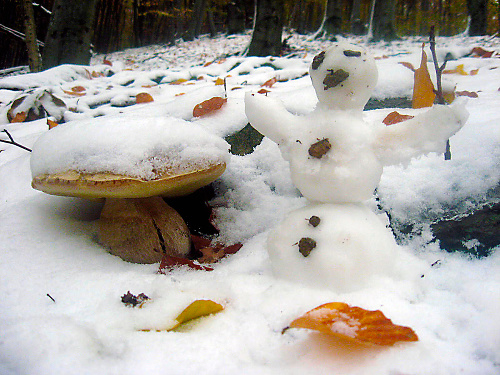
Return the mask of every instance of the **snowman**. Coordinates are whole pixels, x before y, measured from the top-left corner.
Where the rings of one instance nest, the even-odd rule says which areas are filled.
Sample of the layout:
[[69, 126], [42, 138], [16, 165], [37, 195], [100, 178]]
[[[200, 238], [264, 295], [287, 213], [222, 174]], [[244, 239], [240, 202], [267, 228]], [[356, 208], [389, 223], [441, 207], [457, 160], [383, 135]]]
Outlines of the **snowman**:
[[363, 119], [363, 109], [377, 82], [378, 73], [374, 59], [363, 47], [343, 42], [335, 44], [314, 58], [310, 68], [310, 76], [319, 101], [314, 111], [307, 115], [301, 116], [291, 114], [277, 98], [249, 93], [245, 96], [246, 115], [254, 128], [278, 144], [283, 157], [289, 162], [292, 181], [308, 201], [306, 206], [288, 214], [280, 225], [269, 233], [267, 248], [274, 273], [280, 277], [314, 286], [332, 289], [340, 292], [356, 290], [380, 282], [416, 277], [422, 273], [422, 263], [396, 243], [384, 220], [372, 211], [367, 204], [379, 183], [384, 166], [408, 162], [411, 158], [431, 152], [445, 152], [447, 140], [461, 128], [469, 116], [462, 101], [449, 106], [437, 105], [409, 120], [388, 126], [382, 123], [369, 123]]

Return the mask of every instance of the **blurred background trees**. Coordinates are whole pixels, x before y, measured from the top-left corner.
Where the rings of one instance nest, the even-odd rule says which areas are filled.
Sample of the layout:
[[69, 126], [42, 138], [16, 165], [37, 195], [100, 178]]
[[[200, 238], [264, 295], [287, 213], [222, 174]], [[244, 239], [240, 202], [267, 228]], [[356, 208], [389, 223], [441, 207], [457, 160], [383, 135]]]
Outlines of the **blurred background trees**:
[[[181, 38], [185, 40], [195, 38], [200, 35], [223, 33], [242, 33], [253, 29], [257, 4], [278, 4], [275, 18], [282, 22], [284, 30], [293, 30], [299, 33], [310, 34], [331, 38], [338, 34], [351, 34], [361, 35], [371, 32], [374, 40], [389, 40], [397, 36], [416, 35], [428, 35], [431, 24], [436, 26], [437, 35], [452, 35], [464, 32], [469, 26], [470, 35], [496, 34], [500, 30], [499, 15], [499, 0], [92, 0], [96, 5], [91, 29], [93, 52], [108, 53], [126, 48], [153, 44], [172, 43]], [[25, 21], [24, 0], [0, 1], [0, 68], [28, 64], [28, 56], [24, 36], [26, 32]], [[43, 43], [46, 39], [51, 16], [56, 0], [37, 0], [33, 5], [36, 36], [43, 56], [44, 50]], [[374, 9], [373, 25], [369, 28], [371, 9]], [[61, 1], [62, 5], [69, 7], [70, 2]]]

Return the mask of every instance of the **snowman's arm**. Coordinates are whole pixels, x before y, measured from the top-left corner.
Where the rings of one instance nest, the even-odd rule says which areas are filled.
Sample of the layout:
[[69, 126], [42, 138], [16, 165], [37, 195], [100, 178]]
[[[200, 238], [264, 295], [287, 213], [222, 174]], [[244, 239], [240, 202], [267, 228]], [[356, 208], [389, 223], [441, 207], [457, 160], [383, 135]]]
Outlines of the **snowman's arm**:
[[286, 109], [281, 101], [275, 98], [269, 97], [259, 94], [246, 93], [245, 98], [245, 109], [246, 115], [250, 123], [256, 130], [276, 143], [281, 145], [287, 142], [294, 130], [298, 125], [298, 117], [292, 114]]
[[387, 165], [407, 162], [413, 157], [431, 152], [444, 153], [446, 149], [446, 142], [453, 135], [464, 125], [468, 117], [468, 113], [464, 106], [465, 102], [457, 100], [453, 105], [434, 105], [431, 109], [408, 120], [381, 128], [378, 134], [374, 147], [376, 153], [383, 164]]

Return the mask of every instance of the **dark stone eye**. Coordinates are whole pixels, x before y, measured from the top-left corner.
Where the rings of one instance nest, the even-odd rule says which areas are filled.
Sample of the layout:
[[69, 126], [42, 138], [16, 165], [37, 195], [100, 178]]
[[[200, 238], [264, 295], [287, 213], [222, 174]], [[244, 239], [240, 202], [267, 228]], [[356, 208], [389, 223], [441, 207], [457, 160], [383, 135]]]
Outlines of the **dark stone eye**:
[[314, 57], [313, 61], [311, 66], [313, 70], [317, 70], [322, 63], [325, 57], [325, 50]]
[[361, 56], [361, 52], [359, 51], [346, 50], [343, 52], [346, 57], [359, 57]]

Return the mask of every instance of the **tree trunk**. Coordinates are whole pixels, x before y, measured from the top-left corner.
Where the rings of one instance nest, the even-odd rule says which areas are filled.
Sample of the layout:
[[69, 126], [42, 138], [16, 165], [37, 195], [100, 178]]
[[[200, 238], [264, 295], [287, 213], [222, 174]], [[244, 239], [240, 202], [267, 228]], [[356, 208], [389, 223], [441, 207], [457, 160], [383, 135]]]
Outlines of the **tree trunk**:
[[324, 30], [327, 34], [332, 35], [338, 34], [341, 32], [342, 20], [342, 13], [341, 2], [338, 0], [328, 0], [326, 6], [326, 10], [324, 26]]
[[468, 14], [470, 18], [469, 27], [469, 35], [474, 36], [485, 35], [487, 32], [487, 0], [467, 0], [467, 6]]
[[36, 30], [36, 24], [35, 22], [33, 5], [31, 0], [23, 0], [24, 11], [25, 36], [25, 40], [27, 48], [29, 62], [30, 72], [39, 72], [42, 68], [42, 63], [40, 53], [38, 48]]
[[395, 29], [395, 12], [396, 0], [375, 0], [375, 3], [373, 19], [373, 34], [372, 38], [376, 41], [381, 40], [390, 41], [398, 38]]
[[231, 35], [245, 32], [245, 13], [244, 0], [233, 0], [228, 3], [227, 8], [227, 34]]
[[361, 19], [361, 0], [353, 0], [350, 20], [351, 26], [350, 24], [351, 33], [355, 35], [362, 35], [366, 33], [366, 28], [362, 20]]
[[88, 65], [91, 57], [90, 48], [92, 35], [94, 26], [95, 12], [97, 0], [55, 0], [50, 23], [45, 42], [43, 64], [44, 69], [67, 63], [72, 64], [77, 64]]
[[196, 0], [194, 4], [193, 13], [192, 18], [191, 16], [190, 24], [187, 37], [188, 40], [192, 40], [201, 34], [203, 23], [204, 18], [206, 11], [208, 0]]
[[267, 56], [271, 55], [276, 56], [280, 55], [282, 47], [282, 33], [284, 18], [284, 0], [257, 0], [257, 9], [256, 20], [251, 42], [249, 48], [248, 55], [253, 56]]

